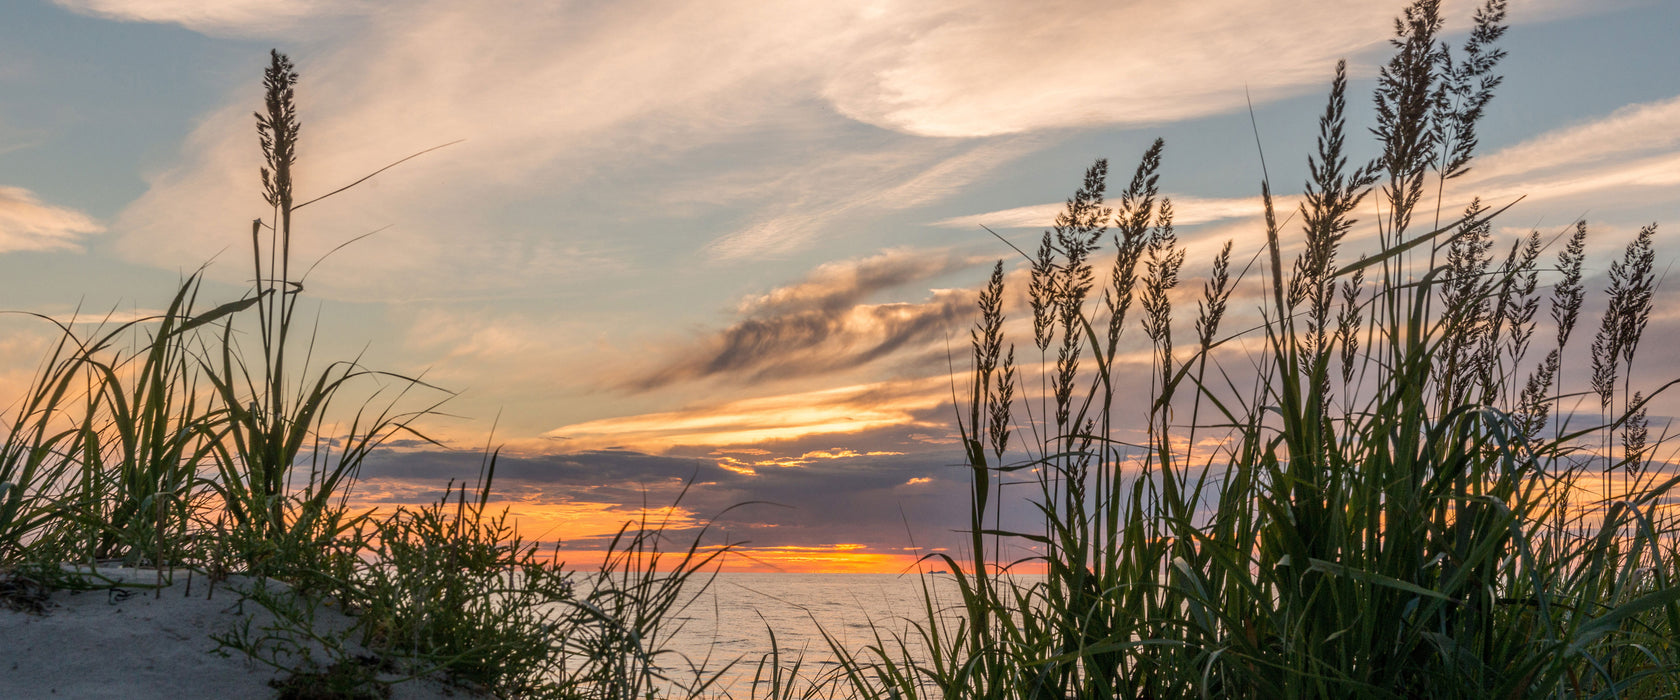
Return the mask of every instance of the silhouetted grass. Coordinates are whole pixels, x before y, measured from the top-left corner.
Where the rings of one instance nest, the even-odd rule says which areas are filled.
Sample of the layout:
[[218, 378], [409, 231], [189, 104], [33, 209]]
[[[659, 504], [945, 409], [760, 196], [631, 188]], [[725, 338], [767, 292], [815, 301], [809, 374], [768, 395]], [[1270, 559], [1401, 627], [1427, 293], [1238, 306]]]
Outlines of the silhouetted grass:
[[[1505, 3], [1486, 2], [1461, 52], [1442, 44], [1438, 1], [1417, 0], [1396, 20], [1395, 56], [1381, 71], [1375, 96], [1381, 157], [1363, 166], [1346, 162], [1345, 69], [1336, 70], [1298, 216], [1303, 240], [1290, 266], [1267, 180], [1260, 279], [1233, 278], [1227, 243], [1203, 286], [1191, 345], [1175, 344], [1173, 306], [1185, 253], [1174, 235], [1171, 203], [1156, 193], [1163, 143], [1150, 147], [1113, 208], [1106, 206], [1107, 162], [1097, 160], [1031, 259], [1030, 303], [1042, 393], [1033, 401], [1002, 332], [1004, 283], [1001, 263], [980, 296], [968, 406], [958, 416], [972, 481], [967, 559], [938, 555], [955, 574], [964, 615], [953, 624], [930, 602], [919, 632], [929, 651], [920, 657], [901, 641], [842, 654], [847, 696], [977, 698], [1242, 697], [1671, 697], [1680, 692], [1680, 594], [1675, 582], [1680, 524], [1662, 505], [1676, 485], [1645, 425], [1644, 406], [1657, 391], [1631, 391], [1628, 376], [1655, 292], [1653, 226], [1642, 231], [1610, 273], [1609, 303], [1594, 343], [1590, 395], [1600, 398], [1598, 421], [1558, 409], [1570, 397], [1560, 357], [1582, 308], [1583, 222], [1560, 254], [1550, 304], [1555, 344], [1539, 362], [1529, 358], [1542, 299], [1546, 242], [1536, 231], [1500, 250], [1490, 222], [1499, 214], [1477, 201], [1452, 221], [1420, 209], [1473, 164], [1476, 125], [1497, 86]], [[1151, 349], [1149, 402], [1143, 416], [1119, 414], [1120, 345], [1135, 321]], [[1032, 484], [1042, 529], [1007, 530], [996, 521], [996, 499], [1005, 479]], [[1233, 287], [1258, 285], [1262, 326], [1222, 336]], [[1376, 248], [1349, 262], [1342, 248], [1362, 202], [1376, 202]], [[1095, 264], [1106, 236], [1116, 249], [1104, 286], [1097, 287]], [[1010, 579], [997, 572], [1027, 564], [1045, 568], [1043, 580]], [[1238, 337], [1258, 337], [1258, 353], [1235, 348]], [[1004, 558], [1024, 545], [1039, 554], [1021, 562]], [[1622, 474], [1614, 486], [1597, 487], [1599, 475]]]

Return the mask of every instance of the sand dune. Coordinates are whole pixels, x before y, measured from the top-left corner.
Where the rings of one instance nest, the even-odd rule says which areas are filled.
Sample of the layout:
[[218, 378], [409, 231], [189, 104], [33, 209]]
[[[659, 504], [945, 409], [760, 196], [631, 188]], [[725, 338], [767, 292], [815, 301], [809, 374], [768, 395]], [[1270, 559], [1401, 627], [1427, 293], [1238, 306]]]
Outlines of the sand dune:
[[[194, 575], [189, 589], [187, 571], [177, 570], [172, 584], [160, 589], [120, 586], [105, 591], [54, 591], [43, 614], [0, 609], [0, 698], [27, 698], [255, 698], [275, 697], [278, 691], [269, 682], [284, 675], [233, 650], [222, 655], [209, 635], [226, 633], [246, 617], [256, 631], [274, 619], [263, 607], [242, 599], [236, 589], [255, 583], [237, 576], [211, 588], [203, 575]], [[419, 699], [469, 696], [432, 681], [406, 681], [393, 686], [392, 698]], [[149, 584], [156, 582], [157, 571], [102, 567], [98, 574], [122, 582]], [[334, 609], [319, 609], [316, 621], [325, 629], [346, 630], [352, 620]]]

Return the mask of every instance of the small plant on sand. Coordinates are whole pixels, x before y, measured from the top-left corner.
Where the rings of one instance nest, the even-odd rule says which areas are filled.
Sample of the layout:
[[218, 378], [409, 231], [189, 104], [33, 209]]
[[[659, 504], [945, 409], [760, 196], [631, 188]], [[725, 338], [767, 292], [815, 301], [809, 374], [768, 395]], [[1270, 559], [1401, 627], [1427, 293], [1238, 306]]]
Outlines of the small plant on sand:
[[573, 577], [539, 556], [536, 544], [523, 541], [513, 530], [505, 514], [485, 513], [490, 486], [487, 480], [470, 503], [464, 487], [425, 507], [400, 510], [371, 524], [366, 546], [370, 564], [359, 569], [350, 580], [362, 643], [447, 673], [453, 679], [509, 697], [534, 696], [554, 682], [561, 660], [555, 632], [564, 625], [565, 605], [574, 599]]

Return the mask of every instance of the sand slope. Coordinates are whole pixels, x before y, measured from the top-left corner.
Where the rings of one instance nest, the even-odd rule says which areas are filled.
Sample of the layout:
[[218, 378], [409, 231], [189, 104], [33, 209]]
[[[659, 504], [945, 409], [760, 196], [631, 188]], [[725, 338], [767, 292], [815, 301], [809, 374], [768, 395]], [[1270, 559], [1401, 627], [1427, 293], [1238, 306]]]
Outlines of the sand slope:
[[[237, 578], [218, 584], [212, 594], [203, 575], [193, 577], [189, 594], [186, 571], [177, 570], [172, 585], [160, 590], [132, 588], [85, 592], [56, 591], [51, 595], [52, 608], [42, 615], [0, 609], [0, 698], [120, 698], [131, 700], [150, 698], [271, 698], [278, 693], [268, 682], [280, 675], [273, 668], [233, 651], [228, 658], [213, 652], [218, 645], [208, 635], [227, 633], [243, 616], [251, 619], [254, 630], [273, 619], [261, 606], [242, 600], [234, 588], [251, 583]], [[419, 699], [468, 696], [431, 681], [410, 681], [394, 685], [392, 697]], [[100, 574], [117, 580], [150, 583], [156, 580], [155, 570], [101, 569]], [[317, 621], [329, 627], [348, 628], [349, 618], [332, 609], [318, 611]]]

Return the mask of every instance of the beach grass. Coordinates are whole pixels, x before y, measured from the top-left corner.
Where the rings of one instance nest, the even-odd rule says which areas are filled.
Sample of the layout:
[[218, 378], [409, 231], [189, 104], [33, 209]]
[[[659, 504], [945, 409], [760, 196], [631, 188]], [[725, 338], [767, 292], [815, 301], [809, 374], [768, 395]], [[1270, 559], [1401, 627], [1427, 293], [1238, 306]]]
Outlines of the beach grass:
[[[1655, 290], [1653, 226], [1644, 228], [1610, 269], [1607, 302], [1592, 343], [1593, 371], [1565, 371], [1561, 359], [1583, 313], [1582, 262], [1588, 226], [1500, 241], [1492, 223], [1504, 210], [1477, 201], [1444, 219], [1439, 204], [1473, 162], [1477, 123], [1498, 87], [1505, 2], [1481, 5], [1467, 43], [1453, 51], [1442, 40], [1439, 2], [1419, 0], [1404, 8], [1374, 95], [1381, 156], [1367, 164], [1348, 163], [1345, 68], [1337, 65], [1301, 203], [1292, 264], [1268, 181], [1260, 174], [1265, 220], [1257, 268], [1233, 275], [1231, 242], [1216, 256], [1198, 296], [1192, 337], [1179, 341], [1173, 308], [1186, 253], [1174, 234], [1171, 202], [1157, 193], [1163, 143], [1150, 147], [1116, 201], [1106, 199], [1108, 163], [1096, 161], [1027, 265], [1037, 364], [1022, 366], [1004, 335], [1002, 261], [980, 295], [967, 404], [958, 414], [971, 479], [969, 555], [937, 557], [955, 576], [963, 598], [958, 622], [930, 607], [918, 627], [931, 656], [917, 659], [899, 642], [844, 656], [847, 695], [874, 698], [1672, 697], [1680, 692], [1680, 523], [1670, 505], [1677, 479], [1646, 426], [1645, 405], [1670, 384], [1633, 391], [1630, 377]], [[1150, 351], [1150, 399], [1139, 416], [1115, 401], [1126, 339], [1139, 332]], [[1042, 528], [1005, 527], [995, 514], [1001, 489], [1028, 487]], [[1255, 328], [1227, 331], [1233, 294], [1245, 284], [1261, 307]], [[1352, 258], [1344, 241], [1351, 231], [1375, 231], [1375, 246]], [[1361, 204], [1375, 204], [1374, 224], [1355, 229]], [[1113, 261], [1099, 282], [1098, 253], [1108, 243]], [[1041, 580], [1002, 575], [1012, 569], [1043, 569]], [[1596, 410], [1573, 409], [1580, 396]]]

